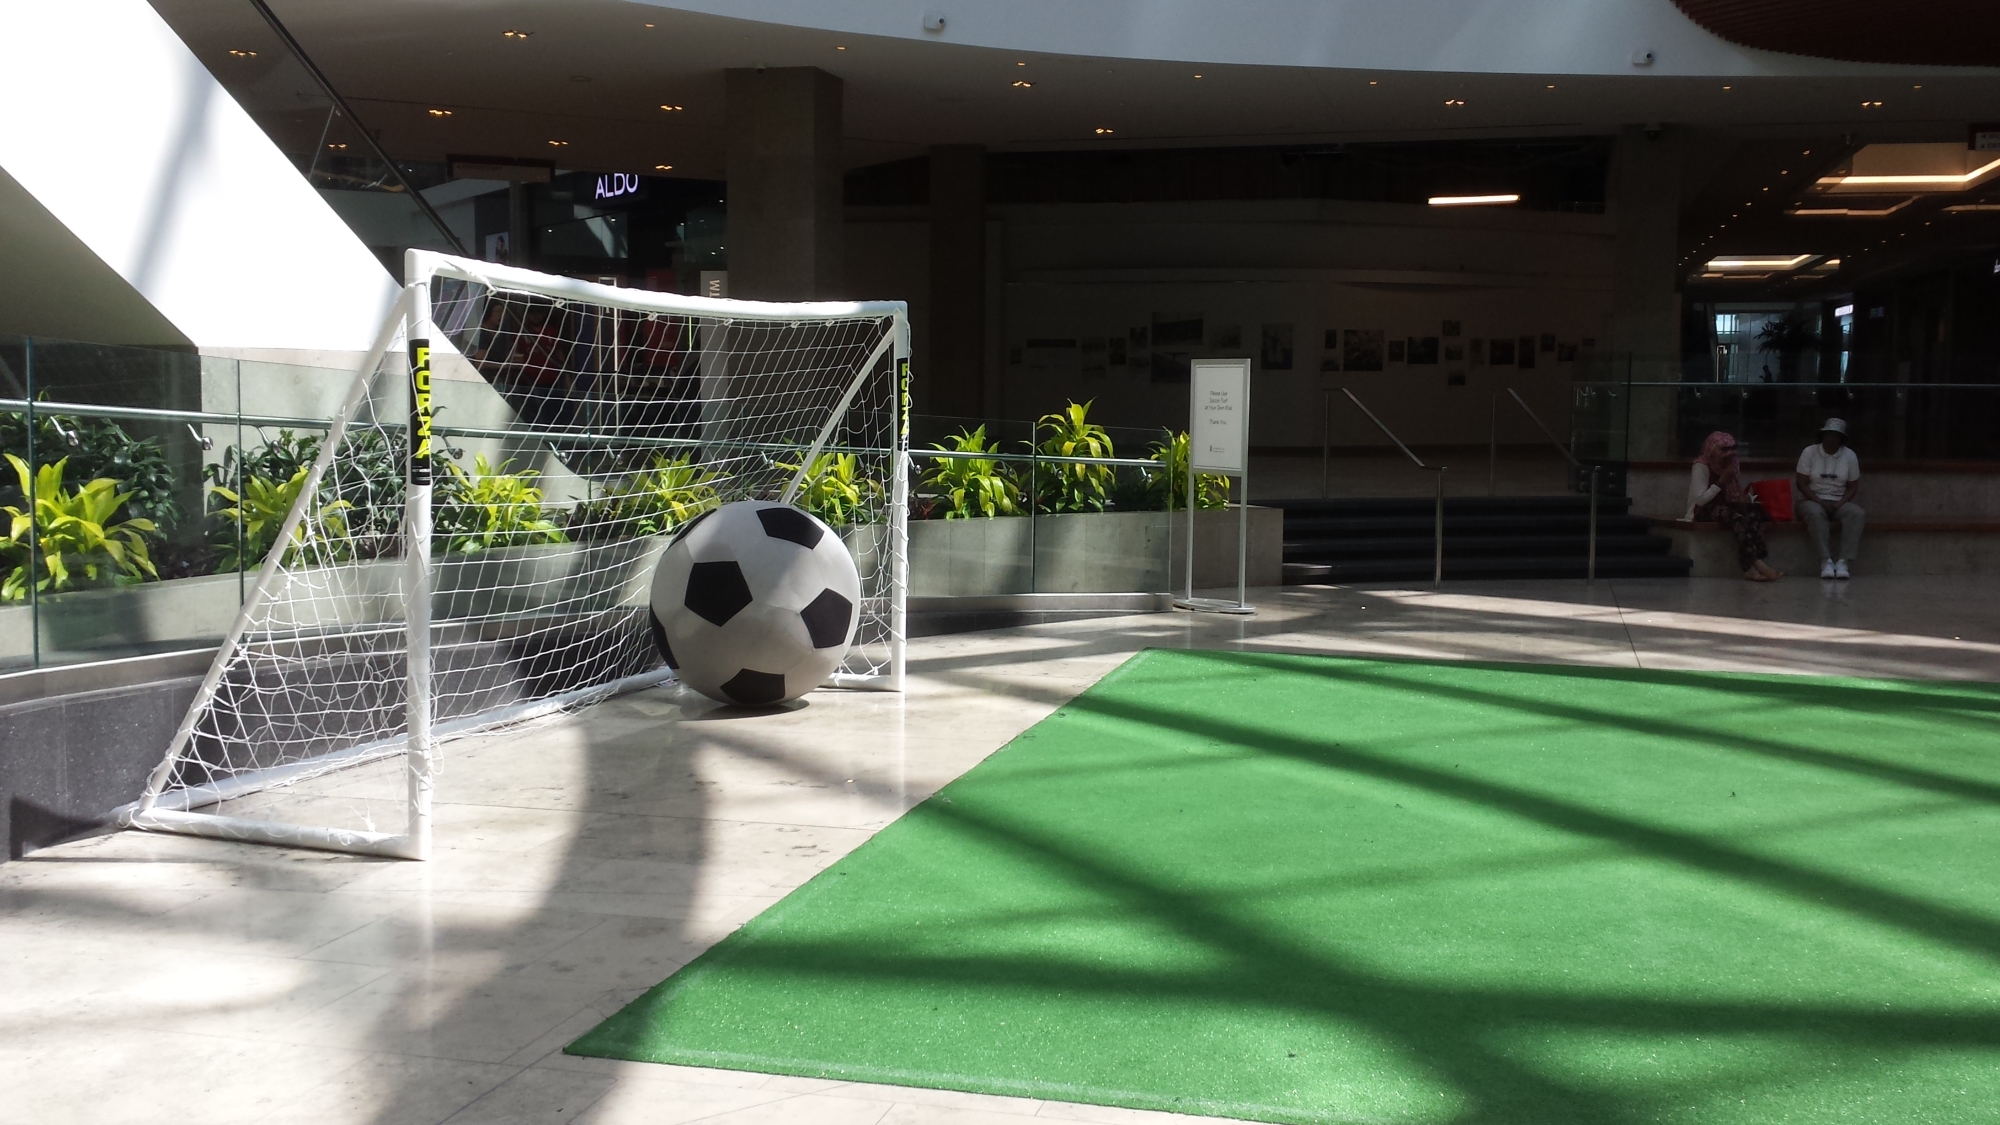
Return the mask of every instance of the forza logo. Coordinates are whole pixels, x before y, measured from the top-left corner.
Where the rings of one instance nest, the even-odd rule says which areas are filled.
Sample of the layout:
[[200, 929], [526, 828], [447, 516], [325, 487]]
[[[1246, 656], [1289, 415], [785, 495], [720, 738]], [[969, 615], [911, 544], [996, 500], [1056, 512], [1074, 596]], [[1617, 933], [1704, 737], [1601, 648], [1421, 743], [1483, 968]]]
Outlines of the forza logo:
[[410, 420], [411, 454], [408, 475], [410, 485], [430, 485], [432, 481], [432, 399], [430, 351], [427, 341], [413, 340], [411, 344], [412, 407]]

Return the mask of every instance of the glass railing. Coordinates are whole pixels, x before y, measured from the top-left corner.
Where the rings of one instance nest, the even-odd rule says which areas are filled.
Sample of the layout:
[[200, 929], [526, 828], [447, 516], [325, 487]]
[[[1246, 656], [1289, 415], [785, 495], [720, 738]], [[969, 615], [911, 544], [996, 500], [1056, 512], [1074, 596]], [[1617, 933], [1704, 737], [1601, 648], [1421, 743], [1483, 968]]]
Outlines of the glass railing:
[[[200, 356], [184, 351], [0, 337], [0, 455], [0, 529], [0, 672], [212, 647], [227, 635], [262, 559], [245, 532], [275, 489], [312, 460], [352, 382], [351, 370]], [[918, 596], [983, 596], [1037, 592], [1164, 592], [1178, 585], [1186, 531], [1184, 471], [1170, 488], [1173, 453], [1163, 432], [1120, 432], [1117, 443], [1141, 456], [1065, 457], [1029, 448], [1024, 436], [980, 453], [914, 449], [911, 489], [911, 593]], [[484, 384], [439, 384], [438, 432], [448, 440], [489, 450], [495, 462], [563, 459], [550, 443], [574, 445], [575, 435], [524, 430]], [[549, 463], [542, 483], [552, 506], [588, 501], [588, 490]], [[1207, 508], [1226, 504], [1227, 485], [1205, 477], [1199, 490]], [[1218, 509], [1202, 518], [1234, 519]]]
[[1614, 461], [1686, 460], [1698, 454], [1707, 435], [1718, 430], [1733, 434], [1746, 458], [1791, 457], [1814, 439], [1826, 417], [1841, 417], [1849, 426], [1849, 444], [1864, 456], [1879, 460], [1929, 462], [2000, 461], [2000, 383], [1875, 382], [1823, 383], [1704, 383], [1636, 380], [1579, 382], [1572, 385], [1571, 437], [1578, 457]]

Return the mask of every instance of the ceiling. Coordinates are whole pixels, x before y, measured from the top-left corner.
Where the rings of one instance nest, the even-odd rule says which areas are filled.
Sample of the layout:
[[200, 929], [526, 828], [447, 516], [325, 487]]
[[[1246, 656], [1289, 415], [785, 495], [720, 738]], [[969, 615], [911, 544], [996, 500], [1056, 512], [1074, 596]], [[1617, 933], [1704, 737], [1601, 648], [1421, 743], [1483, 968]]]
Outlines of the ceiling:
[[[555, 159], [560, 166], [613, 170], [673, 166], [673, 174], [719, 178], [723, 173], [723, 70], [732, 67], [818, 66], [845, 80], [845, 160], [851, 168], [912, 155], [935, 143], [980, 143], [996, 150], [1287, 144], [1386, 139], [1565, 135], [1610, 132], [1623, 122], [1666, 121], [1739, 135], [1848, 134], [1870, 139], [1944, 140], [1959, 135], [1965, 121], [2000, 117], [2000, 76], [1942, 69], [1934, 75], [1705, 78], [1643, 73], [1580, 76], [1382, 71], [1288, 66], [1237, 66], [1024, 53], [918, 39], [858, 36], [610, 0], [270, 0], [293, 33], [398, 158], [436, 160], [449, 152]], [[236, 96], [263, 119], [282, 122], [311, 146], [325, 117], [317, 94], [249, 4], [238, 0], [154, 0], [154, 5]]]
[[1846, 61], [1912, 65], [2000, 66], [2000, 6], [1989, 0], [1903, 0], [1887, 4], [1874, 0], [1674, 0], [1678, 7], [1700, 26], [1733, 43], [1764, 50]]

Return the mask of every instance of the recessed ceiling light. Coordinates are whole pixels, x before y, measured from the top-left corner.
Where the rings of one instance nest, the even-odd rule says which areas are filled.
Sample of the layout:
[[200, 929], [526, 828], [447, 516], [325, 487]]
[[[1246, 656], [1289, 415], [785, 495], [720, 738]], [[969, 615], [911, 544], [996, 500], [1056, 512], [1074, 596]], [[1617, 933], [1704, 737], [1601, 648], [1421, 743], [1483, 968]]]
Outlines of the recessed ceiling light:
[[1110, 135], [1115, 131], [1111, 128], [1107, 127], [1096, 127], [1094, 131], [1096, 135]]
[[834, 50], [840, 51], [844, 51], [848, 49], [845, 45], [836, 45]]
[[1028, 64], [1024, 61], [1017, 61], [1017, 67], [1024, 67]]
[[563, 147], [567, 146], [569, 142], [562, 140], [556, 140], [552, 139], [547, 142], [550, 146]]
[[448, 117], [453, 115], [453, 111], [439, 108], [431, 108], [427, 111], [430, 116], [441, 118]]
[[1373, 86], [1377, 86], [1379, 83], [1375, 80], [1370, 80], [1367, 85]]
[[654, 23], [645, 23], [643, 26], [649, 29], [656, 27]]
[[671, 164], [657, 164], [654, 166], [655, 170], [663, 171], [672, 170], [674, 166]]
[[525, 31], [514, 29], [509, 29], [502, 32], [503, 37], [518, 40], [524, 40], [532, 35], [532, 32]]
[[1546, 89], [1553, 90], [1557, 88], [1554, 84], [1550, 84], [1546, 86]]
[[1203, 78], [1202, 74], [1197, 73], [1193, 75], [1193, 78], [1198, 80]]
[[1017, 80], [1011, 83], [1012, 87], [1019, 88], [1032, 88], [1033, 83], [1026, 80]]
[[344, 150], [349, 146], [345, 143], [333, 143], [326, 146], [332, 150]]
[[1733, 87], [1729, 85], [1725, 85], [1721, 87], [1724, 91], [1728, 91], [1733, 89]]
[[1446, 99], [1444, 104], [1447, 106], [1462, 106], [1466, 104], [1462, 99]]
[[252, 58], [257, 57], [257, 52], [253, 50], [239, 49], [229, 49], [229, 55], [240, 58]]
[[1873, 108], [1882, 106], [1883, 102], [1879, 100], [1873, 101], [1863, 101], [1861, 104], [1862, 108]]
[[1429, 197], [1428, 202], [1430, 206], [1504, 205], [1518, 202], [1521, 197], [1517, 194], [1488, 194], [1486, 195], [1442, 196]]
[[684, 111], [684, 106], [677, 104], [662, 104], [658, 107], [663, 111], [668, 112], [679, 112]]

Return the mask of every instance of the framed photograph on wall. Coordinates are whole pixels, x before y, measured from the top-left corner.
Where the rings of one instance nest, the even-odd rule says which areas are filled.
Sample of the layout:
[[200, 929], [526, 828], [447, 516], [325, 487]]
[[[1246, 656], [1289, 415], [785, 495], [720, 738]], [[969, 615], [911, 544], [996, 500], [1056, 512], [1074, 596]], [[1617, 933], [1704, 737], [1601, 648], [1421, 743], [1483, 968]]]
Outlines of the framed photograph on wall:
[[1517, 366], [1521, 369], [1533, 369], [1536, 365], [1536, 338], [1531, 336], [1524, 336], [1519, 338], [1517, 352]]
[[1343, 332], [1343, 368], [1349, 372], [1381, 372], [1384, 368], [1384, 333], [1381, 329], [1370, 330], [1348, 329]]
[[1467, 350], [1469, 363], [1473, 365], [1483, 365], [1486, 361], [1486, 340], [1482, 338], [1474, 338], [1468, 341]]
[[1263, 371], [1290, 371], [1293, 367], [1293, 325], [1289, 323], [1263, 324], [1261, 331], [1260, 366]]
[[1440, 338], [1435, 336], [1412, 337], [1408, 343], [1408, 362], [1412, 364], [1435, 365], [1439, 362]]
[[1461, 336], [1461, 320], [1444, 320], [1442, 323], [1441, 336], [1447, 338], [1455, 338]]
[[1574, 362], [1577, 357], [1578, 349], [1576, 344], [1559, 342], [1556, 351], [1556, 359], [1560, 362]]
[[1540, 346], [1539, 350], [1543, 352], [1552, 352], [1556, 350], [1557, 343], [1555, 334], [1551, 333], [1542, 333], [1540, 336]]
[[1512, 366], [1515, 361], [1515, 341], [1510, 338], [1495, 338], [1490, 341], [1488, 352], [1489, 362], [1494, 366]]
[[1443, 349], [1443, 360], [1447, 363], [1459, 363], [1465, 360], [1465, 349], [1463, 344], [1446, 344]]

